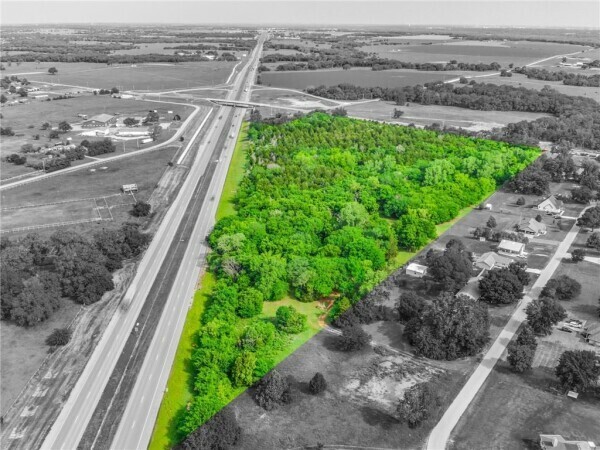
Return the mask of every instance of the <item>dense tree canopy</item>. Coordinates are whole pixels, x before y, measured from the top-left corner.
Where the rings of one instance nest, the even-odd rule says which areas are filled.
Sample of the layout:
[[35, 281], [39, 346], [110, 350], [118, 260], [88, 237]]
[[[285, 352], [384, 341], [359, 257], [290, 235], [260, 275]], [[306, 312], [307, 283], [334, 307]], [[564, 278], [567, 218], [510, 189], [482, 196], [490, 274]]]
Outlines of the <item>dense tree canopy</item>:
[[563, 388], [567, 390], [574, 390], [582, 392], [598, 386], [600, 374], [600, 358], [594, 351], [578, 350], [570, 350], [564, 352], [559, 359], [555, 372], [558, 379]]
[[462, 295], [457, 296], [447, 293], [441, 295], [430, 304], [426, 306], [421, 316], [408, 322], [404, 332], [410, 342], [415, 348], [415, 353], [430, 358], [451, 360], [466, 356], [471, 356], [480, 351], [489, 339], [489, 316], [486, 306]]
[[565, 309], [554, 299], [547, 297], [543, 297], [533, 300], [526, 308], [526, 312], [528, 323], [537, 334], [548, 335], [552, 333], [552, 326], [556, 324], [561, 320], [567, 317]]

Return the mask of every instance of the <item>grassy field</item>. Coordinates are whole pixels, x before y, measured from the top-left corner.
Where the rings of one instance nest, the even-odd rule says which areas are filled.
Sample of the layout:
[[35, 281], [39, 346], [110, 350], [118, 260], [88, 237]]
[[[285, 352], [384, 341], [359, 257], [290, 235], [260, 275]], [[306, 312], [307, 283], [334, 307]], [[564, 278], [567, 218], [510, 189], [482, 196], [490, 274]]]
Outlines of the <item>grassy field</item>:
[[[399, 107], [390, 102], [379, 101], [353, 105], [345, 107], [349, 115], [355, 117], [395, 122], [403, 124], [429, 125], [436, 122], [448, 126], [460, 127], [472, 130], [487, 130], [497, 127], [502, 127], [509, 123], [519, 122], [523, 120], [532, 121], [541, 117], [547, 116], [547, 114], [537, 113], [506, 111], [478, 111], [455, 107], [436, 105], [421, 105], [412, 103], [408, 106]], [[394, 109], [401, 109], [405, 114], [398, 119], [392, 119]]]
[[1, 388], [0, 403], [0, 412], [5, 412], [26, 384], [29, 379], [37, 370], [48, 354], [45, 339], [54, 329], [66, 327], [75, 317], [81, 306], [69, 300], [63, 298], [59, 314], [53, 314], [51, 318], [33, 327], [20, 327], [12, 323], [3, 321], [0, 330], [0, 349], [2, 356], [2, 363], [0, 367]]
[[513, 74], [513, 77], [500, 77], [499, 75], [482, 78], [476, 81], [501, 85], [510, 85], [516, 87], [524, 87], [530, 89], [540, 90], [545, 86], [549, 86], [561, 93], [572, 96], [581, 96], [591, 98], [596, 100], [600, 99], [600, 88], [594, 87], [585, 87], [564, 85], [559, 81], [550, 81], [531, 79], [521, 74]]
[[[360, 50], [376, 54], [381, 57], [416, 63], [435, 62], [447, 62], [454, 59], [460, 62], [475, 63], [479, 62], [490, 63], [495, 61], [505, 66], [512, 62], [517, 66], [531, 63], [540, 59], [560, 54], [566, 54], [585, 50], [589, 47], [577, 45], [526, 41], [481, 41], [457, 40], [443, 41], [430, 39], [415, 43], [410, 40], [402, 40], [409, 45], [374, 45], [361, 47]], [[432, 45], [424, 45], [420, 42], [428, 42]]]
[[506, 363], [500, 363], [488, 378], [470, 406], [460, 420], [451, 437], [453, 450], [481, 448], [492, 449], [524, 449], [531, 450], [539, 448], [539, 434], [562, 434], [564, 438], [596, 441], [600, 442], [600, 399], [582, 395], [576, 400], [570, 399], [555, 389], [553, 374], [545, 369], [536, 369], [525, 375], [517, 375], [509, 371]]
[[309, 86], [330, 85], [336, 85], [342, 83], [348, 83], [361, 86], [403, 87], [435, 81], [442, 81], [456, 78], [464, 74], [463, 72], [434, 72], [410, 70], [394, 70], [376, 71], [360, 68], [356, 68], [348, 70], [336, 69], [315, 71], [271, 72], [263, 72], [261, 75], [262, 85], [303, 90]]
[[64, 203], [53, 205], [44, 205], [36, 207], [2, 210], [2, 222], [3, 230], [7, 230], [22, 227], [49, 224], [98, 218], [99, 216], [96, 207], [96, 203], [92, 200], [84, 200], [74, 202]]
[[[46, 70], [29, 70], [23, 67], [22, 72], [42, 72], [23, 75], [30, 81], [46, 83], [59, 83], [96, 89], [117, 86], [122, 90], [160, 90], [183, 89], [198, 86], [206, 86], [224, 83], [236, 63], [232, 62], [209, 62], [161, 63], [146, 63], [134, 65], [119, 65], [109, 66], [105, 64], [85, 63], [78, 63], [72, 67], [69, 63], [62, 63], [53, 64], [58, 70], [58, 75], [49, 75]], [[40, 68], [46, 65], [41, 63]]]
[[63, 201], [118, 194], [122, 185], [130, 183], [137, 183], [139, 191], [135, 198], [144, 199], [148, 198], [165, 169], [166, 165], [173, 157], [178, 149], [172, 146], [166, 148], [114, 162], [106, 162], [106, 170], [96, 170], [92, 172], [84, 170], [50, 178], [16, 188], [7, 190], [1, 193], [2, 204], [4, 208], [31, 205], [37, 205], [59, 201]]

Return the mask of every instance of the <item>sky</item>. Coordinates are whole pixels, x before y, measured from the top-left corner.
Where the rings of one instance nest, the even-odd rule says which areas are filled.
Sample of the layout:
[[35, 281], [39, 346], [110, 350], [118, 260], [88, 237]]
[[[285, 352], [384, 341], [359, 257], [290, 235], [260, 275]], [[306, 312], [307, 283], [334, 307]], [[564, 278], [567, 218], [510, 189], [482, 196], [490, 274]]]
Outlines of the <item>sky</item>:
[[0, 21], [2, 25], [25, 23], [33, 24], [64, 23], [88, 24], [95, 23], [130, 23], [134, 24], [153, 23], [198, 24], [289, 25], [446, 25], [540, 27], [600, 27], [600, 0], [523, 0], [519, 1], [499, 0], [365, 0], [359, 1], [337, 0], [223, 0], [215, 1], [193, 0], [154, 1], [138, 0], [112, 1], [85, 0], [69, 1], [40, 0], [0, 0]]

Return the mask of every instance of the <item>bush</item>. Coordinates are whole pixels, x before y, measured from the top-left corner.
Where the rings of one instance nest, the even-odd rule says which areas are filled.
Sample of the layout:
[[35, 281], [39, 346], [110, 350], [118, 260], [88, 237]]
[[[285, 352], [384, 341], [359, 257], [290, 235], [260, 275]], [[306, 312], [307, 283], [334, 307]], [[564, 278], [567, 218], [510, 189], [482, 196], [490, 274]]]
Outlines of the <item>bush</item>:
[[316, 395], [326, 390], [327, 386], [327, 383], [323, 375], [318, 371], [309, 382], [309, 390], [311, 394]]
[[583, 261], [586, 255], [586, 254], [585, 250], [581, 249], [574, 249], [571, 255], [571, 258], [574, 263], [577, 263]]
[[342, 334], [337, 338], [336, 347], [340, 350], [349, 352], [352, 351], [356, 351], [361, 349], [368, 345], [371, 340], [371, 336], [364, 331], [360, 326], [356, 325], [347, 327], [342, 330]]
[[138, 217], [146, 217], [150, 215], [151, 209], [151, 205], [143, 201], [140, 201], [136, 202], [131, 212], [133, 216]]
[[240, 317], [247, 318], [253, 317], [261, 313], [263, 308], [263, 294], [258, 289], [252, 288], [247, 288], [239, 293], [238, 298], [238, 302], [237, 313]]
[[48, 336], [46, 340], [46, 344], [50, 346], [63, 346], [67, 344], [70, 340], [72, 333], [68, 328], [60, 328], [56, 329]]
[[526, 201], [524, 197], [522, 197], [522, 196], [518, 198], [516, 202], [517, 205], [521, 206], [525, 205]]
[[421, 425], [423, 421], [427, 420], [432, 414], [441, 404], [440, 395], [427, 383], [421, 383], [413, 386], [405, 391], [403, 398], [399, 403], [396, 410], [398, 419], [401, 423], [407, 423], [410, 428], [415, 428]]
[[306, 326], [306, 315], [297, 312], [293, 306], [281, 306], [276, 310], [275, 324], [276, 328], [281, 331], [290, 334], [297, 334], [304, 330]]
[[262, 407], [266, 410], [272, 410], [284, 402], [284, 397], [290, 389], [289, 384], [278, 371], [273, 370], [264, 377], [258, 384], [254, 393], [254, 398], [258, 405]]
[[225, 450], [234, 446], [240, 441], [241, 435], [241, 429], [233, 412], [229, 407], [220, 411], [204, 424], [191, 433], [180, 445], [180, 450], [196, 450], [200, 449], [215, 450]]

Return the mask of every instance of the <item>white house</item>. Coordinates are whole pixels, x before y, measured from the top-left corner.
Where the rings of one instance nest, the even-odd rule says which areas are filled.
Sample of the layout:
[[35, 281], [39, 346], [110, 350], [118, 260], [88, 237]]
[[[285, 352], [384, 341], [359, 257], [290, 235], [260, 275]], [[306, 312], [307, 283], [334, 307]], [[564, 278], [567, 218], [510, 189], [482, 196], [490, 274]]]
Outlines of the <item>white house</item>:
[[498, 253], [506, 255], [515, 256], [523, 256], [525, 247], [525, 244], [508, 240], [502, 240], [499, 244], [497, 249]]
[[547, 233], [547, 229], [546, 225], [532, 218], [527, 222], [525, 222], [518, 225], [517, 228], [519, 232], [522, 232], [528, 235], [533, 236], [545, 235]]
[[538, 210], [546, 212], [548, 214], [555, 214], [562, 215], [564, 212], [563, 203], [556, 199], [555, 195], [552, 195], [540, 203], [537, 207]]
[[406, 274], [410, 276], [420, 278], [424, 277], [427, 273], [428, 268], [426, 266], [415, 263], [411, 263], [407, 266], [406, 270]]
[[507, 267], [514, 261], [508, 257], [502, 256], [494, 252], [486, 252], [476, 259], [474, 265], [478, 268], [484, 270], [490, 270], [494, 268], [500, 268]]
[[561, 435], [548, 435], [540, 434], [540, 448], [543, 450], [553, 449], [556, 450], [591, 450], [596, 449], [595, 443], [590, 441], [583, 441], [567, 440]]

